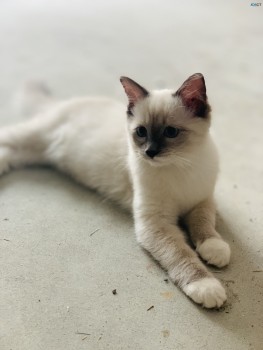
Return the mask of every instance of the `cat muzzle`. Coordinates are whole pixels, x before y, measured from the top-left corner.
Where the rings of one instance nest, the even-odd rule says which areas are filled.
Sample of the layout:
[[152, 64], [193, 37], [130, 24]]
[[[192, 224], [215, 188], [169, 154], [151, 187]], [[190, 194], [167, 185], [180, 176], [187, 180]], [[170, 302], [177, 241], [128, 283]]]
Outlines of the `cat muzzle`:
[[150, 148], [146, 150], [145, 153], [148, 157], [153, 158], [159, 153], [159, 150], [155, 149], [152, 149]]

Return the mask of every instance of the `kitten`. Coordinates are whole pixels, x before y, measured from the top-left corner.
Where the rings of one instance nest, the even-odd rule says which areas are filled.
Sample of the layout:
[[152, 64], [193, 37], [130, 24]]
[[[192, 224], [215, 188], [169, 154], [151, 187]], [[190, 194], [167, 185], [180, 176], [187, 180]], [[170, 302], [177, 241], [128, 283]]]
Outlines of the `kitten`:
[[[38, 101], [46, 102], [46, 107], [32, 119], [14, 126], [8, 126], [0, 129], [0, 174], [10, 169], [31, 164], [49, 164], [71, 175], [78, 181], [116, 201], [123, 207], [133, 211], [137, 240], [162, 266], [168, 273], [171, 280], [179, 286], [191, 299], [207, 308], [219, 307], [226, 301], [226, 293], [220, 282], [211, 274], [200, 260], [198, 255], [209, 264], [222, 267], [228, 264], [230, 259], [230, 248], [215, 229], [215, 207], [213, 199], [213, 193], [218, 171], [218, 154], [209, 133], [210, 121], [210, 107], [207, 100], [205, 82], [202, 74], [194, 74], [186, 80], [176, 92], [172, 90], [148, 91], [132, 80], [122, 76], [121, 81], [128, 98], [127, 118], [122, 104], [108, 98], [78, 98], [63, 102], [53, 102], [41, 86], [29, 87], [29, 101], [32, 96], [37, 96]], [[184, 234], [178, 224], [179, 218], [183, 218], [197, 253], [185, 242]]]

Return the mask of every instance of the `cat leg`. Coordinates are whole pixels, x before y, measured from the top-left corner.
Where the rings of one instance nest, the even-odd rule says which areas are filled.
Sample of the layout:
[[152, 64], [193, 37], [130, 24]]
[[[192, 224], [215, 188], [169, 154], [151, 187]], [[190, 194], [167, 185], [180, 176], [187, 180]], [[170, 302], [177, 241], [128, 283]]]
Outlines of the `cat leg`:
[[191, 212], [186, 215], [185, 220], [189, 230], [192, 241], [196, 247], [196, 250], [203, 259], [209, 264], [214, 265], [218, 267], [222, 267], [229, 264], [230, 258], [231, 253], [229, 245], [222, 239], [220, 235], [215, 229], [215, 220], [216, 212], [215, 205], [212, 199], [209, 199], [202, 202], [195, 207]]
[[56, 102], [49, 89], [43, 82], [39, 81], [28, 81], [22, 85], [15, 95], [13, 103], [14, 103], [15, 110], [19, 116], [32, 117], [38, 113], [46, 110]]
[[9, 171], [10, 169], [32, 164], [44, 164], [48, 163], [45, 151], [48, 146], [48, 131], [54, 128], [54, 123], [56, 123], [56, 115], [49, 115], [48, 110], [55, 102], [48, 89], [43, 83], [30, 81], [26, 83], [16, 94], [14, 100], [17, 114], [29, 117], [33, 115], [38, 115], [30, 120], [13, 125], [0, 128], [0, 175], [5, 172]]
[[50, 142], [48, 135], [53, 122], [49, 116], [43, 115], [45, 116], [38, 117], [25, 122], [10, 126], [0, 128], [0, 175], [8, 171], [13, 168], [16, 168], [34, 164], [49, 164], [49, 161], [46, 155], [46, 150]]
[[137, 239], [140, 244], [155, 258], [168, 273], [172, 281], [180, 286], [183, 291], [195, 302], [202, 305], [207, 308], [221, 307], [226, 299], [226, 294], [224, 289], [220, 282], [211, 274], [200, 260], [195, 252], [189, 247], [185, 241], [183, 233], [179, 227], [161, 219], [161, 215], [151, 216], [144, 214], [142, 209], [135, 210], [135, 224]]

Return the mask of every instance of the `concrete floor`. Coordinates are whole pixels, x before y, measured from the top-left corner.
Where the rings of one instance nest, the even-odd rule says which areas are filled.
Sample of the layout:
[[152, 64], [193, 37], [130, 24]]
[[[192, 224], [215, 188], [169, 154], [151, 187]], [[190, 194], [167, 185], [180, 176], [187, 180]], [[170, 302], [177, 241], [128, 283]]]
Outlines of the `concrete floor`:
[[252, 7], [249, 0], [241, 1], [175, 1], [67, 0], [12, 0], [0, 2], [0, 117], [1, 125], [19, 120], [11, 108], [11, 97], [17, 86], [27, 78], [40, 78], [48, 82], [60, 96], [91, 94], [103, 94], [126, 100], [118, 79], [121, 74], [128, 75], [147, 87], [178, 87], [190, 74], [201, 71], [205, 76], [209, 95], [214, 110], [214, 129], [221, 156], [221, 173], [216, 192], [218, 207], [218, 229], [233, 248], [231, 265], [216, 275], [226, 287], [229, 299], [227, 305], [221, 311], [207, 311], [195, 305], [169, 282], [165, 282], [166, 275], [135, 242], [132, 219], [111, 203], [106, 203], [97, 195], [50, 169], [39, 168], [22, 170], [3, 176], [0, 182], [0, 277], [0, 350], [30, 350], [115, 349], [151, 350], [168, 349], [259, 350], [263, 348], [263, 309], [262, 305], [263, 279], [263, 238], [262, 234], [263, 190], [263, 148], [262, 141], [263, 119], [262, 90], [263, 72], [262, 7]]

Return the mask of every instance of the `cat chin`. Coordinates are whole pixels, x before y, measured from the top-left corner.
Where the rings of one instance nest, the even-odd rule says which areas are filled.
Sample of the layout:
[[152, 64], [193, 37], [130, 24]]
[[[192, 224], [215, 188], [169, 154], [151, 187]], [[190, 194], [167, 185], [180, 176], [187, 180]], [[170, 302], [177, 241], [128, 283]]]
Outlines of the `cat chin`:
[[163, 167], [175, 166], [178, 168], [182, 168], [184, 169], [188, 167], [190, 165], [186, 163], [186, 160], [184, 161], [181, 160], [176, 157], [170, 156], [158, 156], [152, 159], [148, 158], [149, 157], [142, 156], [143, 161], [150, 165], [150, 166], [158, 168]]
[[170, 160], [164, 157], [157, 157], [159, 156], [156, 157], [152, 159], [144, 157], [143, 158], [145, 162], [146, 160], [147, 164], [148, 164], [154, 167], [161, 167], [166, 165], [170, 165], [171, 164]]

